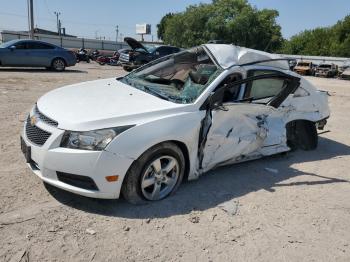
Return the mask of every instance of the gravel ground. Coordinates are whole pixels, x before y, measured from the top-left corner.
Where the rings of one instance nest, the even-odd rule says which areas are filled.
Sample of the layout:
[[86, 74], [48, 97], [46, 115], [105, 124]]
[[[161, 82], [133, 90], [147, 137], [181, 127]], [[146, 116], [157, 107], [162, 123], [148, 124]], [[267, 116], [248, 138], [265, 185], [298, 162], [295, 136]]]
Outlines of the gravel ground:
[[175, 195], [163, 201], [143, 206], [133, 206], [122, 200], [97, 200], [80, 197], [45, 185], [27, 167], [19, 147], [19, 136], [26, 114], [38, 98], [48, 91], [67, 84], [119, 75], [125, 73], [117, 67], [102, 67], [93, 64], [80, 64], [64, 73], [56, 73], [34, 69], [0, 69], [0, 261], [299, 261], [350, 261], [350, 139], [349, 135], [350, 125], [349, 117], [350, 107], [350, 82], [334, 79], [308, 78], [321, 89], [329, 91], [332, 116], [324, 134], [320, 134], [319, 147], [316, 151], [307, 152], [299, 151], [217, 169], [206, 174], [198, 180], [184, 183]]

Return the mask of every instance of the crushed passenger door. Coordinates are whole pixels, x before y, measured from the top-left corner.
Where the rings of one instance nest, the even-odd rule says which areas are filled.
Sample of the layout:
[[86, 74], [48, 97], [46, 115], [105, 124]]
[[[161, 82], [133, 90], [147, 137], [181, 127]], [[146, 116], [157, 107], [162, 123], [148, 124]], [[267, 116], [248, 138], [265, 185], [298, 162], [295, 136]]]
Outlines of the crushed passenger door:
[[[213, 107], [208, 106], [206, 116], [201, 123], [206, 124], [202, 128], [200, 138], [202, 143], [199, 148], [199, 163], [200, 169], [204, 172], [216, 166], [245, 160], [251, 158], [256, 158], [264, 154], [258, 151], [266, 146], [277, 145], [283, 142], [283, 137], [285, 130], [282, 113], [278, 108], [287, 97], [299, 87], [299, 79], [282, 73], [280, 74], [269, 74], [256, 76], [235, 82], [227, 88], [232, 88], [246, 84], [250, 84], [256, 80], [265, 79], [283, 79], [281, 89], [276, 89], [276, 94], [270, 94], [270, 100], [265, 97], [249, 98], [250, 93], [246, 93], [244, 98], [240, 101], [223, 103], [222, 105]], [[253, 94], [264, 93], [258, 90], [260, 83], [254, 83], [253, 88], [251, 85], [250, 92]], [[265, 81], [263, 88], [268, 88]], [[221, 89], [216, 92], [224, 93]]]

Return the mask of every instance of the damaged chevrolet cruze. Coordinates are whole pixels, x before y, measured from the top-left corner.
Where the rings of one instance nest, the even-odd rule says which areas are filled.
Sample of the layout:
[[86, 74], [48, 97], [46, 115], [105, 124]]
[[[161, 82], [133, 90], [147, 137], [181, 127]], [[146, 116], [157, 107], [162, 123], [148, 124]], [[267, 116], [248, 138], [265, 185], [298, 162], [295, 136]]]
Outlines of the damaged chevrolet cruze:
[[311, 150], [317, 147], [318, 139], [317, 128], [323, 129], [329, 114], [327, 92], [319, 91], [301, 76], [289, 70], [289, 64], [278, 56], [263, 52], [231, 45], [207, 44], [156, 60], [122, 77], [75, 84], [54, 90], [41, 97], [33, 107], [25, 123], [21, 139], [21, 147], [28, 165], [37, 176], [47, 183], [59, 188], [88, 197], [111, 199], [122, 197], [133, 203], [161, 200], [174, 193], [184, 179], [191, 180], [216, 167], [255, 159], [295, 149]]

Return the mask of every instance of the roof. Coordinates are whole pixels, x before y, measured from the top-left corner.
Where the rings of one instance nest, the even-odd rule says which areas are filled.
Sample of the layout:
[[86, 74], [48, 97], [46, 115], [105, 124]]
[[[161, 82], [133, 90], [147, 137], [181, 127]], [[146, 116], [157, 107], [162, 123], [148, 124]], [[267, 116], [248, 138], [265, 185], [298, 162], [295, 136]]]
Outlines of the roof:
[[[218, 63], [222, 68], [227, 69], [232, 66], [255, 62], [263, 60], [276, 59], [284, 59], [280, 55], [272, 54], [265, 52], [261, 51], [233, 45], [223, 44], [205, 44], [205, 48], [206, 46], [215, 58]], [[285, 69], [289, 69], [289, 65], [288, 61], [272, 61], [268, 62], [259, 63], [259, 65], [265, 65]]]

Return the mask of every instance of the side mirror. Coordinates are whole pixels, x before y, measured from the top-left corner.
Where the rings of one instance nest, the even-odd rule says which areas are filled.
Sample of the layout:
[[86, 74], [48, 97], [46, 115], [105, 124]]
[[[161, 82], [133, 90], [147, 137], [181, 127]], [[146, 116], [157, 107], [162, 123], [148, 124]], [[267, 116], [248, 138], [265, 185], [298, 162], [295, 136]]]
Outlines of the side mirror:
[[159, 56], [161, 54], [158, 52], [159, 51], [155, 52], [155, 55]]
[[14, 46], [10, 46], [9, 48], [12, 52], [13, 51], [16, 49], [16, 46], [12, 45]]

